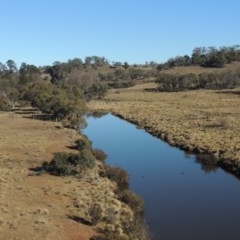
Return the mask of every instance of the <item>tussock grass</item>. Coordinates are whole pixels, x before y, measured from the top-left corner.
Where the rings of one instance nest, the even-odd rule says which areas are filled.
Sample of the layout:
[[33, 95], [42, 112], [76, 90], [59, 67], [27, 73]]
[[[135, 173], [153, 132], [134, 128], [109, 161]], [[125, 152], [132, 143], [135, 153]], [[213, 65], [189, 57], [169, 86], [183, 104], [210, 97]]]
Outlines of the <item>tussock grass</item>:
[[214, 155], [224, 162], [224, 161], [235, 163], [240, 161], [240, 124], [239, 120], [240, 112], [240, 96], [238, 93], [240, 89], [228, 90], [229, 91], [219, 90], [200, 90], [177, 92], [167, 93], [161, 92], [161, 93], [145, 91], [145, 89], [154, 87], [154, 83], [150, 83], [126, 89], [119, 89], [117, 94], [114, 89], [110, 91], [103, 101], [92, 101], [87, 106], [93, 111], [111, 111], [116, 115], [136, 124], [140, 127], [144, 128], [154, 135], [166, 141], [172, 145], [180, 147], [185, 150], [190, 152], [205, 153], [209, 153]]

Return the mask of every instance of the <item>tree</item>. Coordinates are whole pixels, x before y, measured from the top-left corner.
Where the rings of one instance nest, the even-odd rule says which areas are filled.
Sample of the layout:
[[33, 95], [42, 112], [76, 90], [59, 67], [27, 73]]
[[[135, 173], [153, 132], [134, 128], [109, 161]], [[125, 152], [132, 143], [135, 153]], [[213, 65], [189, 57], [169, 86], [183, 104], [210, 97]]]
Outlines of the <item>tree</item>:
[[89, 57], [89, 56], [85, 58], [85, 64], [86, 66], [91, 65], [92, 61], [92, 57]]
[[135, 79], [139, 79], [139, 78], [143, 77], [143, 70], [139, 68], [130, 68], [129, 71], [130, 78], [133, 80]]
[[99, 79], [98, 75], [95, 72], [91, 71], [86, 71], [74, 69], [70, 72], [69, 78], [65, 81], [72, 86], [79, 88], [83, 89], [81, 90], [86, 90], [90, 87], [92, 86], [93, 82], [98, 81]]
[[37, 79], [39, 80], [40, 78], [40, 72], [38, 68], [34, 65], [30, 65], [25, 63], [22, 63], [19, 70], [19, 83], [22, 84], [26, 84], [26, 83], [34, 80]]
[[17, 72], [18, 68], [17, 70], [17, 66], [16, 63], [12, 60], [8, 60], [6, 64], [8, 68], [9, 73], [11, 74]]
[[0, 74], [5, 74], [6, 73], [8, 69], [6, 65], [0, 62]]
[[102, 99], [106, 94], [108, 90], [108, 86], [106, 84], [99, 81], [95, 81], [97, 82], [94, 82], [92, 86], [89, 89], [87, 93], [88, 97], [92, 98], [93, 97], [97, 97], [98, 99]]
[[63, 68], [59, 62], [55, 62], [53, 65], [53, 66], [48, 67], [45, 71], [51, 75], [51, 82], [54, 84], [56, 84], [60, 82], [64, 77], [64, 72]]
[[129, 68], [129, 64], [126, 62], [124, 62], [123, 66], [126, 70], [127, 69]]
[[114, 65], [116, 67], [121, 67], [122, 65], [122, 63], [120, 62], [115, 62]]
[[1, 105], [0, 108], [4, 110], [8, 110], [12, 107], [13, 107], [15, 103], [18, 99], [19, 95], [19, 91], [17, 85], [17, 79], [15, 78], [0, 78], [0, 97], [3, 104], [0, 104]]
[[204, 63], [205, 59], [204, 55], [206, 50], [205, 48], [197, 47], [198, 48], [194, 48], [192, 54], [192, 63], [195, 65], [202, 65]]
[[27, 85], [23, 98], [26, 100], [31, 102], [33, 106], [37, 107], [45, 113], [51, 114], [54, 119], [59, 120], [66, 119], [70, 122], [77, 117], [82, 115], [85, 112], [86, 108], [83, 98], [75, 91], [71, 87], [64, 89], [45, 81], [37, 81]]
[[225, 63], [226, 63], [226, 59], [222, 53], [221, 52], [217, 52], [213, 54], [209, 57], [209, 58], [204, 65], [204, 66], [211, 67], [224, 67]]
[[71, 60], [68, 60], [68, 64], [67, 62], [69, 72], [74, 69], [78, 69], [78, 70], [83, 68], [83, 61], [79, 58], [75, 58]]

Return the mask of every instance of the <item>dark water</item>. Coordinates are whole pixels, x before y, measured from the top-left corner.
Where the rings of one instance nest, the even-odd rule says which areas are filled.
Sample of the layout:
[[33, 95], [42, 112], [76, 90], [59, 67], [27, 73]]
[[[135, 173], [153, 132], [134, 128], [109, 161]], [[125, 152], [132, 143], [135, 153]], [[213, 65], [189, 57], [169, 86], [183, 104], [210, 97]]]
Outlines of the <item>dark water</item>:
[[240, 240], [240, 184], [239, 180], [220, 169], [203, 166], [197, 160], [195, 156], [183, 154], [184, 152], [176, 148], [171, 147], [164, 142], [152, 136], [143, 130], [137, 129], [134, 125], [120, 119], [110, 114], [108, 114], [100, 118], [87, 117], [88, 127], [83, 131], [93, 143], [93, 148], [99, 148], [105, 151], [108, 155], [107, 163], [115, 166], [119, 166], [127, 170], [130, 176], [130, 189], [139, 194], [145, 200], [145, 218], [153, 234], [155, 240], [221, 240]]

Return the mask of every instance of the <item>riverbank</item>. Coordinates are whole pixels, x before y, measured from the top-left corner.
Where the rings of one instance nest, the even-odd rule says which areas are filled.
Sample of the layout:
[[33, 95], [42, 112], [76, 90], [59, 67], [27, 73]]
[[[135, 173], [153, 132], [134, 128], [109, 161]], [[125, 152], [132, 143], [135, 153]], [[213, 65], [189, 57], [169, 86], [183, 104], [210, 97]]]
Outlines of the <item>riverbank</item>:
[[93, 111], [109, 111], [126, 120], [134, 123], [138, 126], [145, 129], [152, 134], [162, 139], [172, 145], [180, 148], [188, 152], [202, 154], [211, 156], [208, 164], [216, 164], [233, 173], [240, 176], [240, 134], [239, 130], [240, 126], [239, 118], [240, 112], [239, 105], [240, 107], [239, 89], [223, 91], [209, 90], [200, 90], [168, 93], [148, 91], [157, 86], [152, 83], [148, 83], [125, 89], [111, 90], [105, 98], [101, 101], [93, 101], [88, 104], [89, 109]]
[[[34, 239], [39, 240], [45, 239], [74, 240], [88, 240], [93, 236], [104, 230], [108, 229], [122, 235], [122, 225], [126, 219], [132, 219], [133, 212], [129, 206], [123, 202], [119, 200], [115, 193], [116, 189], [116, 184], [105, 177], [99, 176], [99, 171], [102, 167], [102, 162], [97, 162], [96, 167], [80, 178], [69, 176], [60, 177], [47, 174], [40, 171], [33, 171], [40, 167], [44, 161], [50, 162], [55, 152], [62, 152], [77, 153], [73, 148], [75, 140], [79, 138], [79, 134], [74, 130], [63, 128], [60, 123], [27, 119], [16, 114], [14, 115], [7, 113], [0, 112], [0, 225], [0, 231], [1, 239]], [[101, 213], [105, 220], [101, 220], [95, 225], [91, 224], [92, 219], [89, 213], [90, 206], [97, 204], [103, 209]]]

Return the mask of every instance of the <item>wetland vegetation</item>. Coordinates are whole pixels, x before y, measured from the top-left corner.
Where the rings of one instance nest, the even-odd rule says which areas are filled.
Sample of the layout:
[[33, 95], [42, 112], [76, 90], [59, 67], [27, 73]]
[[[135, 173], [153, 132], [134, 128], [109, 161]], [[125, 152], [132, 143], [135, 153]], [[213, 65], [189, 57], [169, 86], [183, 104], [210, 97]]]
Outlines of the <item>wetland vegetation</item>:
[[[83, 116], [87, 111], [110, 112], [144, 129], [173, 146], [179, 147], [187, 152], [200, 154], [206, 165], [210, 160], [212, 165], [220, 166], [232, 173], [240, 176], [240, 160], [239, 109], [240, 101], [239, 97], [240, 77], [240, 50], [238, 45], [216, 49], [212, 47], [206, 48], [195, 48], [190, 56], [178, 56], [160, 64], [153, 62], [146, 63], [141, 65], [116, 62], [111, 65], [106, 58], [95, 56], [87, 57], [84, 61], [78, 58], [71, 59], [66, 62], [55, 62], [50, 66], [37, 67], [23, 62], [19, 68], [13, 60], [9, 60], [4, 64], [0, 62], [0, 106], [3, 122], [7, 125], [6, 114], [15, 122], [30, 121], [22, 118], [17, 114], [29, 117], [34, 112], [44, 115], [60, 124], [54, 131], [64, 132], [65, 127], [77, 129], [80, 125], [84, 125]], [[128, 184], [128, 174], [120, 168], [110, 167], [104, 163], [105, 153], [91, 147], [91, 143], [83, 137], [78, 139], [71, 132], [72, 139], [67, 141], [71, 149], [57, 147], [44, 159], [40, 159], [44, 162], [42, 169], [61, 182], [61, 178], [71, 179], [77, 177], [93, 190], [87, 197], [83, 197], [82, 204], [73, 203], [85, 209], [77, 215], [75, 208], [66, 214], [80, 224], [88, 222], [93, 223], [84, 227], [89, 229], [88, 238], [98, 232], [92, 225], [98, 225], [100, 230], [106, 229], [105, 239], [109, 239], [114, 234], [126, 239], [148, 239], [149, 235], [141, 232], [142, 236], [136, 235], [143, 222], [137, 217], [133, 218], [143, 210], [143, 203], [139, 197], [123, 186]], [[6, 186], [5, 191], [6, 198], [10, 193]], [[3, 157], [1, 163], [5, 163], [8, 158]], [[101, 201], [101, 205], [96, 205], [95, 200]], [[207, 160], [205, 155], [215, 157]], [[7, 224], [3, 225], [7, 235]], [[29, 168], [36, 167], [26, 163]], [[104, 238], [104, 234], [100, 234], [100, 239]], [[80, 198], [75, 196], [75, 203]], [[103, 196], [110, 193], [107, 199]], [[37, 160], [38, 168], [41, 160]], [[124, 222], [129, 218], [132, 222]], [[30, 147], [26, 152], [33, 151]], [[19, 158], [25, 158], [20, 153]], [[39, 177], [45, 178], [47, 174]], [[78, 180], [69, 180], [74, 182]]]
[[[108, 153], [107, 164], [124, 168], [129, 174], [130, 179], [129, 184], [130, 189], [139, 194], [144, 200], [144, 216], [147, 223], [152, 234], [152, 239], [181, 239], [190, 240], [194, 239], [198, 240], [207, 239], [219, 239], [224, 240], [227, 238], [234, 240], [238, 240], [239, 234], [237, 223], [239, 208], [240, 191], [239, 186], [239, 180], [233, 176], [228, 174], [215, 164], [213, 156], [203, 154], [199, 155], [189, 154], [158, 139], [149, 134], [143, 129], [136, 128], [136, 126], [111, 114], [107, 114], [99, 118], [89, 116], [87, 119], [88, 125], [84, 132], [93, 142], [93, 146], [103, 149]], [[218, 227], [224, 224], [224, 228]]]

